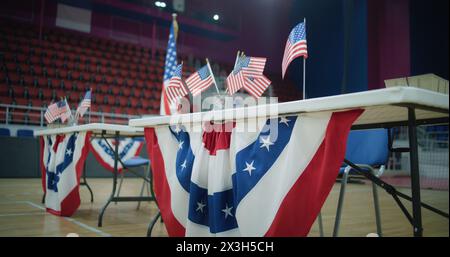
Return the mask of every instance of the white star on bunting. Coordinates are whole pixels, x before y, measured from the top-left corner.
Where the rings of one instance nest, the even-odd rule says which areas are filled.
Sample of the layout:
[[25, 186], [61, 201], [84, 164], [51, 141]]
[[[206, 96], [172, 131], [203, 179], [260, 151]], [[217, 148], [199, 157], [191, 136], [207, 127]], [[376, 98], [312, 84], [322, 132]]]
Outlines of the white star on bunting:
[[234, 207], [230, 206], [232, 207], [228, 207], [227, 203], [224, 210], [223, 208], [222, 211], [223, 212], [225, 213], [225, 220], [228, 216], [232, 216], [233, 218], [232, 212], [231, 214], [231, 209]]
[[291, 121], [290, 120], [283, 116], [282, 116], [279, 123], [283, 123], [287, 126], [289, 127], [289, 124], [287, 124]]
[[246, 162], [246, 168], [242, 171], [248, 171], [251, 177], [251, 172], [256, 169], [253, 165], [254, 163], [254, 162], [253, 160], [250, 164]]
[[197, 202], [197, 207], [196, 211], [199, 211], [203, 213], [203, 208], [207, 205], [201, 202]]
[[182, 164], [181, 166], [183, 170], [184, 169], [187, 167], [187, 160], [185, 160]]
[[262, 142], [261, 146], [259, 147], [262, 148], [264, 147], [268, 150], [266, 151], [270, 151], [269, 147], [271, 146], [269, 145], [274, 145], [274, 143], [270, 141], [270, 136], [268, 136], [265, 138], [264, 138], [261, 136], [260, 138]]

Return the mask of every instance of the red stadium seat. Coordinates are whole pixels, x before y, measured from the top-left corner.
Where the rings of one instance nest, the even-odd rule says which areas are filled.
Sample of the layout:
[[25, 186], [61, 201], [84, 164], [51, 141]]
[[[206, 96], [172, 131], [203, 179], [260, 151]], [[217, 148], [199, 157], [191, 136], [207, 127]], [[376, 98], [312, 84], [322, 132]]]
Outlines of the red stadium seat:
[[5, 84], [1, 83], [0, 86], [0, 96], [8, 96], [8, 86]]
[[37, 99], [32, 99], [31, 101], [31, 105], [34, 107], [41, 107], [43, 106], [43, 102], [41, 100]]
[[127, 96], [127, 97], [131, 95], [131, 89], [128, 87], [124, 87], [122, 90], [122, 94], [125, 96]]
[[15, 99], [16, 105], [24, 106], [28, 106], [29, 100], [24, 98], [17, 98]]
[[56, 74], [56, 70], [52, 68], [47, 68], [47, 77], [54, 78]]
[[131, 98], [130, 99], [130, 104], [132, 108], [137, 108], [139, 103], [139, 98], [133, 97]]
[[98, 84], [97, 87], [99, 91], [100, 92], [104, 94], [107, 94], [109, 90], [109, 86], [104, 84]]
[[119, 86], [112, 86], [112, 94], [116, 96], [120, 95], [121, 89], [121, 87]]
[[24, 97], [25, 88], [21, 86], [13, 86], [14, 97], [16, 98], [20, 98]]
[[152, 91], [148, 89], [144, 89], [143, 94], [144, 94], [144, 98], [147, 99], [149, 99], [153, 97], [153, 95]]
[[128, 105], [128, 97], [122, 96], [117, 97], [119, 98], [120, 107], [121, 106], [123, 106], [124, 107]]
[[111, 111], [112, 107], [109, 105], [106, 105], [102, 106], [102, 111], [105, 113], [111, 113]]
[[134, 88], [133, 91], [133, 95], [136, 97], [141, 97], [143, 93], [143, 90], [139, 88]]
[[0, 96], [0, 103], [8, 105], [11, 105], [13, 101], [12, 98], [11, 98], [7, 96]]
[[110, 84], [114, 83], [113, 82], [113, 78], [111, 76], [107, 75], [105, 77], [105, 83]]
[[24, 82], [26, 86], [33, 86], [34, 84], [34, 78], [30, 75], [25, 75], [24, 78]]
[[52, 96], [52, 90], [47, 88], [43, 88], [45, 89], [42, 89], [42, 94], [43, 98], [42, 100], [46, 101], [51, 100]]
[[30, 87], [32, 88], [29, 88], [28, 93], [30, 99], [34, 99], [38, 98], [38, 92], [39, 92], [38, 88], [34, 87]]

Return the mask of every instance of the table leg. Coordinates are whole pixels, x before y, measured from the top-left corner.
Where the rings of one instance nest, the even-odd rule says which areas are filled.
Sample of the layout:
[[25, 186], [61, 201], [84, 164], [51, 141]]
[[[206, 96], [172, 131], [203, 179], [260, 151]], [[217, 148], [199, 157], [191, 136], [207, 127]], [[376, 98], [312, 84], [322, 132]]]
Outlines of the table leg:
[[417, 132], [416, 131], [416, 122], [415, 109], [411, 107], [408, 107], [408, 134], [409, 138], [410, 158], [411, 185], [412, 195], [413, 219], [414, 236], [421, 237], [423, 233], [421, 211], [420, 186], [420, 179], [418, 157]]
[[81, 185], [85, 185], [88, 189], [90, 193], [91, 199], [91, 203], [95, 202], [94, 201], [93, 194], [93, 192], [91, 188], [87, 182], [86, 175], [86, 162], [84, 163], [83, 174], [83, 182], [79, 184]]
[[159, 217], [160, 219], [161, 213], [158, 211], [157, 215], [153, 218], [149, 225], [147, 232], [147, 237], [151, 237], [151, 233], [153, 229], [153, 228], [156, 223], [158, 219]]
[[[114, 149], [114, 164], [113, 181], [113, 185], [112, 192], [108, 200], [105, 204], [101, 210], [98, 221], [98, 227], [101, 227], [102, 225], [102, 219], [105, 211], [107, 207], [114, 198], [116, 191], [117, 182], [118, 166], [118, 159], [119, 157], [118, 152], [118, 148], [119, 144], [117, 143], [116, 143]], [[119, 132], [116, 132], [115, 136], [116, 142], [120, 142], [119, 141]]]

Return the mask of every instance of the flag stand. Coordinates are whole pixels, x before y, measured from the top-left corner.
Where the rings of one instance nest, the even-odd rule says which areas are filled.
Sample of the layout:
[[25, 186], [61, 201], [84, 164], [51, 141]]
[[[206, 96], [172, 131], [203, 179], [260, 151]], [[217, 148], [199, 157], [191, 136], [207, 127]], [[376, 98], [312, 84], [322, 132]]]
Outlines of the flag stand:
[[[304, 55], [303, 57], [303, 99], [306, 99], [306, 83], [305, 85], [306, 79], [306, 59]], [[304, 22], [305, 34], [306, 32], [306, 18], [304, 18]]]

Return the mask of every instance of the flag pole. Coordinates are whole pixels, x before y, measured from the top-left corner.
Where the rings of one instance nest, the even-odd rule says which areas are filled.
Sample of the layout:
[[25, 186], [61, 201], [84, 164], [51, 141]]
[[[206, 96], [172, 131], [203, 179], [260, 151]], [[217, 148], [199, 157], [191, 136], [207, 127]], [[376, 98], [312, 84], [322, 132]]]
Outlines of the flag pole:
[[212, 77], [213, 81], [214, 84], [218, 94], [221, 95], [216, 82], [215, 77], [211, 68], [208, 58], [206, 58], [207, 65]]
[[[91, 121], [91, 113], [92, 109], [93, 108], [89, 107], [89, 110], [88, 123], [92, 122]], [[91, 93], [91, 102], [92, 100], [92, 88], [89, 89], [89, 90]], [[92, 103], [91, 104], [92, 106]]]
[[235, 69], [238, 62], [239, 57], [240, 53], [240, 52], [238, 49], [235, 61], [234, 68]]
[[[306, 59], [304, 55], [303, 57], [303, 99], [306, 99], [306, 83], [305, 85], [306, 79]], [[306, 35], [306, 18], [304, 18], [304, 23], [305, 33]]]

